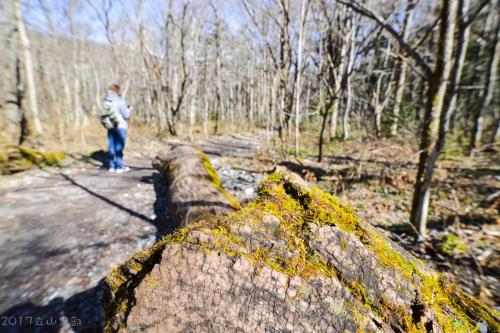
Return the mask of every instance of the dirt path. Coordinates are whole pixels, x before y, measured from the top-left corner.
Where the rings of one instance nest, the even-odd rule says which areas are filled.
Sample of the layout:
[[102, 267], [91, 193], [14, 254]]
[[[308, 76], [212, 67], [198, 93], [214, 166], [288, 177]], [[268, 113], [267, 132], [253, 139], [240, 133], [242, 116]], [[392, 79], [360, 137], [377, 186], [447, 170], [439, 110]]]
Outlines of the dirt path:
[[[159, 174], [151, 168], [151, 158], [129, 152], [127, 162], [132, 171], [122, 174], [111, 174], [106, 170], [88, 164], [80, 163], [64, 169], [50, 172], [37, 170], [14, 176], [3, 178], [0, 183], [0, 295], [0, 314], [12, 323], [17, 316], [16, 325], [0, 322], [0, 331], [15, 332], [23, 331], [19, 326], [19, 317], [24, 318], [25, 331], [49, 332], [70, 331], [71, 324], [78, 324], [71, 329], [78, 332], [99, 332], [101, 319], [98, 309], [98, 283], [115, 265], [122, 262], [134, 253], [152, 244], [158, 235], [169, 232], [169, 224], [164, 202], [165, 190]], [[239, 192], [243, 189], [249, 200], [262, 176], [257, 171], [249, 169], [236, 170], [223, 164], [226, 159], [237, 158], [251, 161], [254, 153], [263, 144], [264, 136], [230, 136], [201, 141], [200, 146], [208, 154], [230, 191]], [[37, 325], [36, 317], [44, 319], [43, 325]], [[32, 322], [27, 324], [30, 317]]]

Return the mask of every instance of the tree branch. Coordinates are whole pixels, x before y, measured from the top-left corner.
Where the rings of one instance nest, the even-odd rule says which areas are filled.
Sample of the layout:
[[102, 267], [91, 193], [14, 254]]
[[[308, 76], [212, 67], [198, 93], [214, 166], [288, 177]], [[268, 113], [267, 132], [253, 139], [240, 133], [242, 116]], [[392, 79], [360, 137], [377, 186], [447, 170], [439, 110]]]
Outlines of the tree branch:
[[472, 24], [477, 17], [485, 6], [490, 3], [490, 0], [484, 0], [484, 1], [480, 3], [477, 7], [472, 10], [471, 9], [471, 13], [468, 13], [467, 16], [468, 18], [464, 23], [463, 27], [464, 29], [471, 24]]
[[403, 37], [389, 24], [384, 19], [374, 12], [366, 7], [353, 0], [334, 0], [350, 8], [357, 13], [370, 19], [374, 21], [378, 24], [392, 36], [399, 44], [402, 48], [416, 63], [423, 70], [425, 78], [429, 78], [432, 74], [432, 70], [429, 66], [412, 46], [405, 42]]

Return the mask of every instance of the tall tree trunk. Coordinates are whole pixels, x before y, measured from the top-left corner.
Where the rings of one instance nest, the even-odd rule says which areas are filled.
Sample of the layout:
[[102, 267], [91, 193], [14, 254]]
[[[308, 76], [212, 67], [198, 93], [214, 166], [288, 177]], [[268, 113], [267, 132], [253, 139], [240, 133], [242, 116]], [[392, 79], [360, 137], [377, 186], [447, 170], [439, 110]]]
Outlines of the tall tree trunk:
[[377, 137], [382, 137], [382, 114], [384, 110], [389, 99], [388, 96], [390, 95], [391, 87], [390, 77], [386, 80], [387, 84], [384, 90], [383, 84], [384, 78], [387, 74], [386, 73], [389, 55], [391, 51], [391, 41], [389, 38], [387, 41], [387, 46], [380, 71], [381, 71], [377, 78], [376, 88], [374, 93], [375, 117], [375, 128]]
[[350, 136], [350, 115], [352, 104], [353, 97], [352, 94], [352, 88], [350, 76], [347, 77], [346, 86], [346, 93], [347, 91], [346, 103], [344, 111], [343, 120], [343, 140], [348, 140]]
[[[393, 121], [391, 125], [390, 132], [391, 136], [396, 136], [398, 129], [400, 114], [401, 107], [404, 95], [405, 88], [407, 67], [408, 67], [407, 60], [402, 59], [398, 62], [399, 64], [399, 70], [397, 71], [396, 90], [395, 101], [393, 111]], [[414, 0], [409, 0], [407, 6], [402, 31], [403, 41], [406, 41], [408, 39], [409, 31], [409, 27], [412, 23], [413, 17], [413, 9], [415, 5]]]
[[301, 21], [299, 33], [298, 44], [297, 56], [296, 73], [296, 78], [295, 82], [296, 86], [295, 91], [296, 95], [295, 102], [295, 157], [299, 157], [300, 135], [300, 118], [301, 114], [300, 109], [300, 100], [302, 89], [301, 83], [302, 75], [302, 67], [304, 30], [306, 21], [309, 3], [309, 0], [302, 0], [301, 11]]
[[5, 37], [0, 40], [2, 51], [2, 78], [0, 81], [0, 125], [3, 130], [0, 135], [9, 143], [17, 144], [22, 136], [20, 134], [20, 111], [19, 107], [22, 97], [19, 67], [19, 48], [17, 38], [12, 38], [15, 36], [16, 28], [13, 5], [11, 0], [5, 0], [1, 2], [3, 11], [4, 20], [4, 27]]
[[323, 155], [324, 136], [324, 132], [326, 128], [328, 120], [328, 115], [330, 114], [330, 110], [333, 104], [334, 103], [328, 103], [329, 104], [321, 109], [320, 110], [321, 116], [322, 122], [321, 120], [321, 125], [319, 138], [318, 151], [318, 156], [317, 161], [322, 163]]
[[248, 74], [250, 78], [249, 82], [248, 83], [249, 99], [248, 114], [248, 119], [251, 127], [254, 123], [254, 117], [255, 93], [254, 74], [255, 70], [254, 65], [254, 60], [253, 51], [252, 53], [249, 62]]
[[339, 111], [339, 107], [340, 97], [336, 98], [332, 106], [332, 113], [330, 121], [330, 139], [333, 140], [337, 137], [338, 117]]
[[[346, 28], [346, 31], [343, 31], [344, 35], [342, 39], [342, 44], [340, 52], [340, 63], [336, 69], [335, 78], [335, 88], [334, 92], [335, 94], [331, 112], [332, 112], [331, 118], [330, 129], [330, 139], [335, 139], [337, 136], [338, 119], [340, 104], [341, 97], [343, 93], [345, 78], [346, 80], [346, 75], [349, 75], [346, 64], [349, 60], [348, 55], [350, 44], [349, 42], [350, 30]], [[342, 7], [340, 13], [337, 15], [347, 15], [347, 9]]]
[[427, 234], [427, 219], [430, 196], [431, 182], [436, 163], [444, 145], [446, 133], [446, 122], [449, 105], [445, 104], [446, 93], [448, 89], [448, 84], [451, 74], [453, 68], [452, 63], [452, 55], [455, 41], [454, 36], [457, 17], [458, 2], [453, 0], [443, 0], [440, 15], [440, 23], [438, 47], [436, 57], [436, 64], [432, 75], [429, 80], [429, 86], [427, 90], [426, 107], [421, 137], [419, 162], [412, 203], [410, 221], [418, 232], [421, 238], [425, 238]]
[[500, 23], [497, 18], [495, 24], [493, 40], [489, 45], [490, 51], [486, 69], [484, 88], [481, 98], [480, 105], [474, 116], [474, 124], [471, 136], [471, 154], [481, 145], [481, 141], [484, 124], [484, 117], [493, 97], [495, 86], [500, 54]]
[[39, 115], [37, 96], [36, 90], [35, 79], [30, 46], [30, 42], [26, 31], [22, 16], [20, 0], [14, 0], [14, 7], [15, 19], [19, 35], [20, 42], [23, 50], [23, 60], [26, 78], [27, 92], [29, 104], [29, 108], [34, 127], [35, 140], [40, 140], [43, 133], [43, 131]]
[[350, 53], [347, 68], [346, 88], [347, 92], [347, 98], [344, 112], [343, 123], [343, 139], [345, 140], [349, 139], [350, 135], [350, 114], [352, 106], [353, 98], [353, 93], [351, 81], [352, 74], [354, 63], [355, 51], [356, 31], [356, 27], [355, 18], [353, 17], [351, 18], [350, 37], [349, 41], [350, 47]]
[[[457, 37], [459, 41], [460, 48], [455, 54], [455, 66], [457, 67], [453, 85], [455, 88], [459, 85], [465, 61], [468, 46], [469, 42], [470, 30], [470, 24], [466, 25], [465, 22], [465, 15], [468, 11], [470, 6], [470, 0], [460, 0], [459, 5], [459, 9], [461, 9], [459, 15], [459, 25], [457, 33]], [[456, 107], [458, 98], [458, 92], [456, 88], [451, 94], [450, 109], [450, 121], [447, 125], [451, 132], [453, 132], [455, 127], [455, 121], [458, 111]]]
[[[327, 124], [329, 112], [330, 111], [332, 98], [330, 98], [329, 103], [329, 109], [325, 108], [325, 101], [324, 92], [325, 86], [323, 78], [321, 76], [326, 67], [328, 69], [327, 73], [331, 73], [331, 68], [328, 68], [328, 66], [325, 66], [324, 53], [325, 41], [320, 39], [319, 54], [319, 71], [320, 75], [319, 86], [319, 113], [321, 117], [321, 126], [319, 135], [318, 148], [318, 154], [317, 161], [322, 163], [323, 156], [324, 134]], [[328, 43], [328, 41], [325, 42]]]
[[21, 88], [22, 84], [21, 75], [21, 63], [19, 57], [16, 60], [16, 90], [15, 103], [19, 111], [20, 115], [19, 123], [20, 125], [20, 130], [19, 135], [18, 144], [21, 145], [29, 138], [30, 134], [30, 126], [23, 103], [24, 93]]
[[190, 141], [194, 140], [193, 139], [193, 128], [195, 123], [196, 117], [196, 112], [198, 93], [198, 84], [197, 80], [198, 80], [197, 72], [196, 59], [197, 53], [195, 52], [194, 54], [192, 80], [193, 78], [192, 91], [191, 100], [189, 106], [189, 121], [188, 136]]
[[219, 119], [223, 111], [222, 102], [222, 84], [221, 80], [222, 72], [221, 54], [220, 27], [219, 15], [217, 9], [214, 4], [210, 2], [212, 8], [214, 12], [215, 18], [215, 29], [214, 36], [216, 59], [215, 67], [216, 85], [216, 89], [215, 93], [216, 97], [215, 114], [214, 135], [218, 133], [219, 125]]

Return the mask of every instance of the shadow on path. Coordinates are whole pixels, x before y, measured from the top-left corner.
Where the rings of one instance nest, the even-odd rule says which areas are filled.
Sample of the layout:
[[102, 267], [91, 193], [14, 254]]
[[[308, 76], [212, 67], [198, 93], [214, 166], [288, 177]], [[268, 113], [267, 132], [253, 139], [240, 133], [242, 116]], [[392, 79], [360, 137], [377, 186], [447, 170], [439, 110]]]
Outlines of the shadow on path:
[[[60, 297], [53, 298], [47, 305], [41, 306], [28, 302], [15, 305], [0, 315], [0, 332], [13, 333], [33, 332], [38, 333], [51, 333], [60, 332], [61, 328], [69, 329], [79, 333], [97, 333], [103, 331], [103, 316], [101, 306], [101, 300], [102, 294], [101, 289], [103, 278], [96, 286], [76, 294], [65, 300]], [[154, 209], [155, 217], [151, 218], [128, 208], [98, 193], [79, 183], [67, 174], [59, 174], [72, 185], [81, 189], [104, 202], [146, 222], [150, 223], [156, 227], [156, 239], [173, 232], [173, 224], [169, 222], [166, 200], [166, 187], [164, 179], [158, 172], [154, 172], [150, 175], [141, 177], [139, 181], [144, 183], [153, 184], [155, 195]], [[133, 168], [137, 169], [149, 169], [147, 168]]]
[[80, 184], [68, 175], [61, 173], [61, 176], [73, 185], [85, 191], [95, 197], [101, 200], [114, 207], [126, 212], [132, 216], [136, 217], [146, 222], [153, 224], [158, 229], [157, 223], [156, 219], [152, 219], [140, 213], [130, 209], [104, 196], [98, 193], [93, 191], [86, 187]]
[[100, 306], [100, 288], [98, 286], [74, 295], [65, 301], [60, 297], [53, 298], [46, 306], [38, 306], [31, 303], [23, 303], [15, 306], [0, 315], [1, 320], [0, 332], [13, 333], [35, 332], [38, 333], [54, 333], [58, 332], [63, 328], [70, 328], [75, 332], [81, 333], [102, 332], [103, 328], [103, 317]]
[[150, 184], [152, 183], [154, 188], [155, 194], [155, 201], [153, 205], [155, 216], [154, 220], [151, 223], [157, 228], [156, 239], [158, 240], [164, 236], [173, 232], [175, 228], [175, 224], [172, 222], [168, 213], [167, 194], [167, 186], [165, 178], [161, 176], [160, 172], [155, 171], [150, 175], [141, 177], [140, 181], [144, 183]]

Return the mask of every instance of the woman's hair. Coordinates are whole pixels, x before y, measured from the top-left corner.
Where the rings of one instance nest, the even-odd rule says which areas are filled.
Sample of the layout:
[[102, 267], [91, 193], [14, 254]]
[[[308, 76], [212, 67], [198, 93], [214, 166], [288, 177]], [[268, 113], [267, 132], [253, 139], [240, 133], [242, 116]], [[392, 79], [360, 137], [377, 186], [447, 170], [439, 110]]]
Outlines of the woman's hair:
[[108, 88], [108, 90], [117, 93], [115, 94], [120, 94], [120, 90], [121, 90], [120, 86], [117, 84], [111, 84]]

